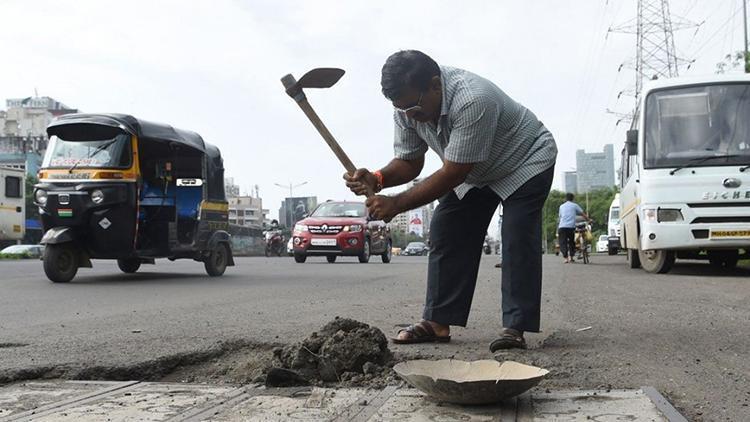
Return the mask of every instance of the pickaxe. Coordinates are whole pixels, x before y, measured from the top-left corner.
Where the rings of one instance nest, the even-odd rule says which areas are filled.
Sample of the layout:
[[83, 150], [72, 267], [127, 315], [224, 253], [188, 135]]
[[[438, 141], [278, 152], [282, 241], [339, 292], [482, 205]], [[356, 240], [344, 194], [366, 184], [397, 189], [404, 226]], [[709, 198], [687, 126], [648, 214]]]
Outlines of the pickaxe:
[[[294, 99], [305, 114], [315, 127], [349, 174], [353, 175], [357, 168], [355, 166], [323, 123], [320, 118], [310, 105], [303, 91], [304, 88], [328, 88], [332, 86], [344, 75], [345, 71], [341, 69], [333, 68], [316, 68], [306, 73], [298, 81], [290, 73], [280, 79], [286, 90], [287, 94]], [[374, 194], [368, 187], [366, 195], [368, 198]]]

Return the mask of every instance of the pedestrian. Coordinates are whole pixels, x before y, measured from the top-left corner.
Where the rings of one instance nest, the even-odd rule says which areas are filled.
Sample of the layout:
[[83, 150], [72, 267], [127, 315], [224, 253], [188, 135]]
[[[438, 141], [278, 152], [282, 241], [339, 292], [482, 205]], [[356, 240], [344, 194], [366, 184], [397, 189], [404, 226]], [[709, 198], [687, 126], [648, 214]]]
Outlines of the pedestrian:
[[542, 207], [548, 195], [553, 177], [557, 148], [552, 135], [531, 111], [513, 100], [489, 80], [465, 70], [440, 65], [421, 51], [407, 50], [390, 55], [382, 68], [381, 91], [394, 107], [394, 159], [378, 171], [358, 170], [352, 175], [345, 175], [346, 184], [356, 194], [365, 195], [369, 187], [375, 191], [408, 183], [421, 173], [426, 151], [431, 148], [443, 160], [441, 168], [408, 190], [393, 196], [374, 195], [365, 202], [372, 217], [389, 221], [398, 214], [439, 199], [430, 226], [431, 251], [428, 260], [427, 291], [422, 320], [400, 331], [392, 341], [401, 344], [450, 341], [450, 326], [466, 326], [474, 292], [484, 237], [495, 209], [503, 202], [504, 219], [501, 231], [503, 263], [502, 280], [502, 328], [499, 338], [490, 344], [490, 349], [525, 348], [524, 332], [539, 332], [542, 270], [541, 241]]
[[560, 248], [566, 263], [574, 263], [575, 249], [575, 237], [576, 217], [580, 215], [589, 220], [588, 216], [578, 204], [574, 202], [574, 194], [570, 193], [566, 193], [566, 202], [560, 205], [559, 210], [559, 218], [558, 233]]

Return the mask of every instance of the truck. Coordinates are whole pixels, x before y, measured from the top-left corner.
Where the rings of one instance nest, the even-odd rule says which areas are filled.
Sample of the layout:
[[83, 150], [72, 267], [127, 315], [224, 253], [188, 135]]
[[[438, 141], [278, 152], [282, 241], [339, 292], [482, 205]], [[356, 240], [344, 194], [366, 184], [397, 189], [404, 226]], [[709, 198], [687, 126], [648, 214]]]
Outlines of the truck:
[[750, 75], [734, 74], [689, 78], [678, 78], [650, 81], [643, 89], [632, 126], [627, 132], [621, 159], [620, 227], [622, 248], [626, 249], [630, 268], [642, 268], [649, 273], [667, 273], [677, 259], [695, 259], [706, 260], [716, 267], [734, 268], [740, 259], [747, 258], [750, 247]]
[[617, 192], [610, 206], [608, 214], [607, 233], [607, 249], [608, 255], [617, 255], [621, 247], [621, 243], [620, 239], [621, 235], [620, 222], [620, 194]]
[[5, 246], [16, 243], [20, 243], [24, 237], [25, 233], [25, 171], [21, 169], [6, 167], [0, 167], [0, 246]]

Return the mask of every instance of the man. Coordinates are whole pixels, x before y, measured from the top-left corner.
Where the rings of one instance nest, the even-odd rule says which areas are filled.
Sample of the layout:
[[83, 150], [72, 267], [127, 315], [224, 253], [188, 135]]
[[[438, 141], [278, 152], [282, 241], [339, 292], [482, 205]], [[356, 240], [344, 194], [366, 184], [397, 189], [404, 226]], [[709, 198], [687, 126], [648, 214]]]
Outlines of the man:
[[426, 151], [430, 148], [439, 155], [443, 163], [441, 168], [412, 188], [395, 196], [374, 195], [365, 202], [372, 217], [389, 221], [397, 214], [440, 199], [431, 222], [426, 301], [422, 321], [400, 331], [393, 341], [399, 343], [446, 342], [450, 340], [450, 325], [466, 326], [475, 287], [484, 236], [495, 209], [502, 202], [504, 207], [502, 296], [503, 326], [501, 337], [491, 344], [490, 349], [526, 348], [523, 332], [539, 332], [542, 267], [541, 258], [541, 210], [550, 188], [557, 151], [553, 137], [533, 113], [514, 101], [490, 81], [464, 70], [441, 66], [422, 52], [411, 50], [397, 52], [388, 58], [382, 70], [381, 91], [394, 105], [395, 143], [395, 158], [385, 167], [373, 173], [363, 168], [344, 176], [350, 189], [357, 194], [365, 195], [368, 189], [378, 192], [383, 188], [402, 185], [416, 178], [422, 170]]
[[560, 245], [560, 249], [565, 259], [564, 263], [569, 263], [574, 262], [575, 250], [575, 235], [576, 217], [580, 215], [589, 220], [588, 216], [578, 204], [574, 202], [574, 194], [570, 193], [566, 193], [566, 202], [560, 205], [559, 210], [559, 219], [558, 234]]

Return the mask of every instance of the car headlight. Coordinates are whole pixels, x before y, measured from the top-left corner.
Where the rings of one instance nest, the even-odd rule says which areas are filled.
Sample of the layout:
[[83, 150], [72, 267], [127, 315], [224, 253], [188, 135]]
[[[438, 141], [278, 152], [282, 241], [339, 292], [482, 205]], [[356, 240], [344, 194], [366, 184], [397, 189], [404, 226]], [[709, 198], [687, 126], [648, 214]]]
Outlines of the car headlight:
[[92, 201], [96, 204], [101, 204], [104, 200], [104, 194], [101, 190], [97, 189], [97, 190], [92, 191], [90, 195]]
[[35, 199], [38, 204], [42, 206], [45, 206], [47, 202], [48, 198], [48, 196], [47, 191], [46, 191], [42, 189], [38, 189], [35, 193]]
[[303, 224], [295, 224], [294, 229], [295, 232], [304, 232], [308, 231], [308, 226]]
[[657, 209], [657, 220], [660, 222], [672, 222], [683, 221], [684, 219], [679, 209]]
[[355, 225], [346, 226], [344, 227], [344, 231], [353, 232], [353, 233], [360, 232], [363, 230], [363, 226], [360, 224], [353, 224]]

